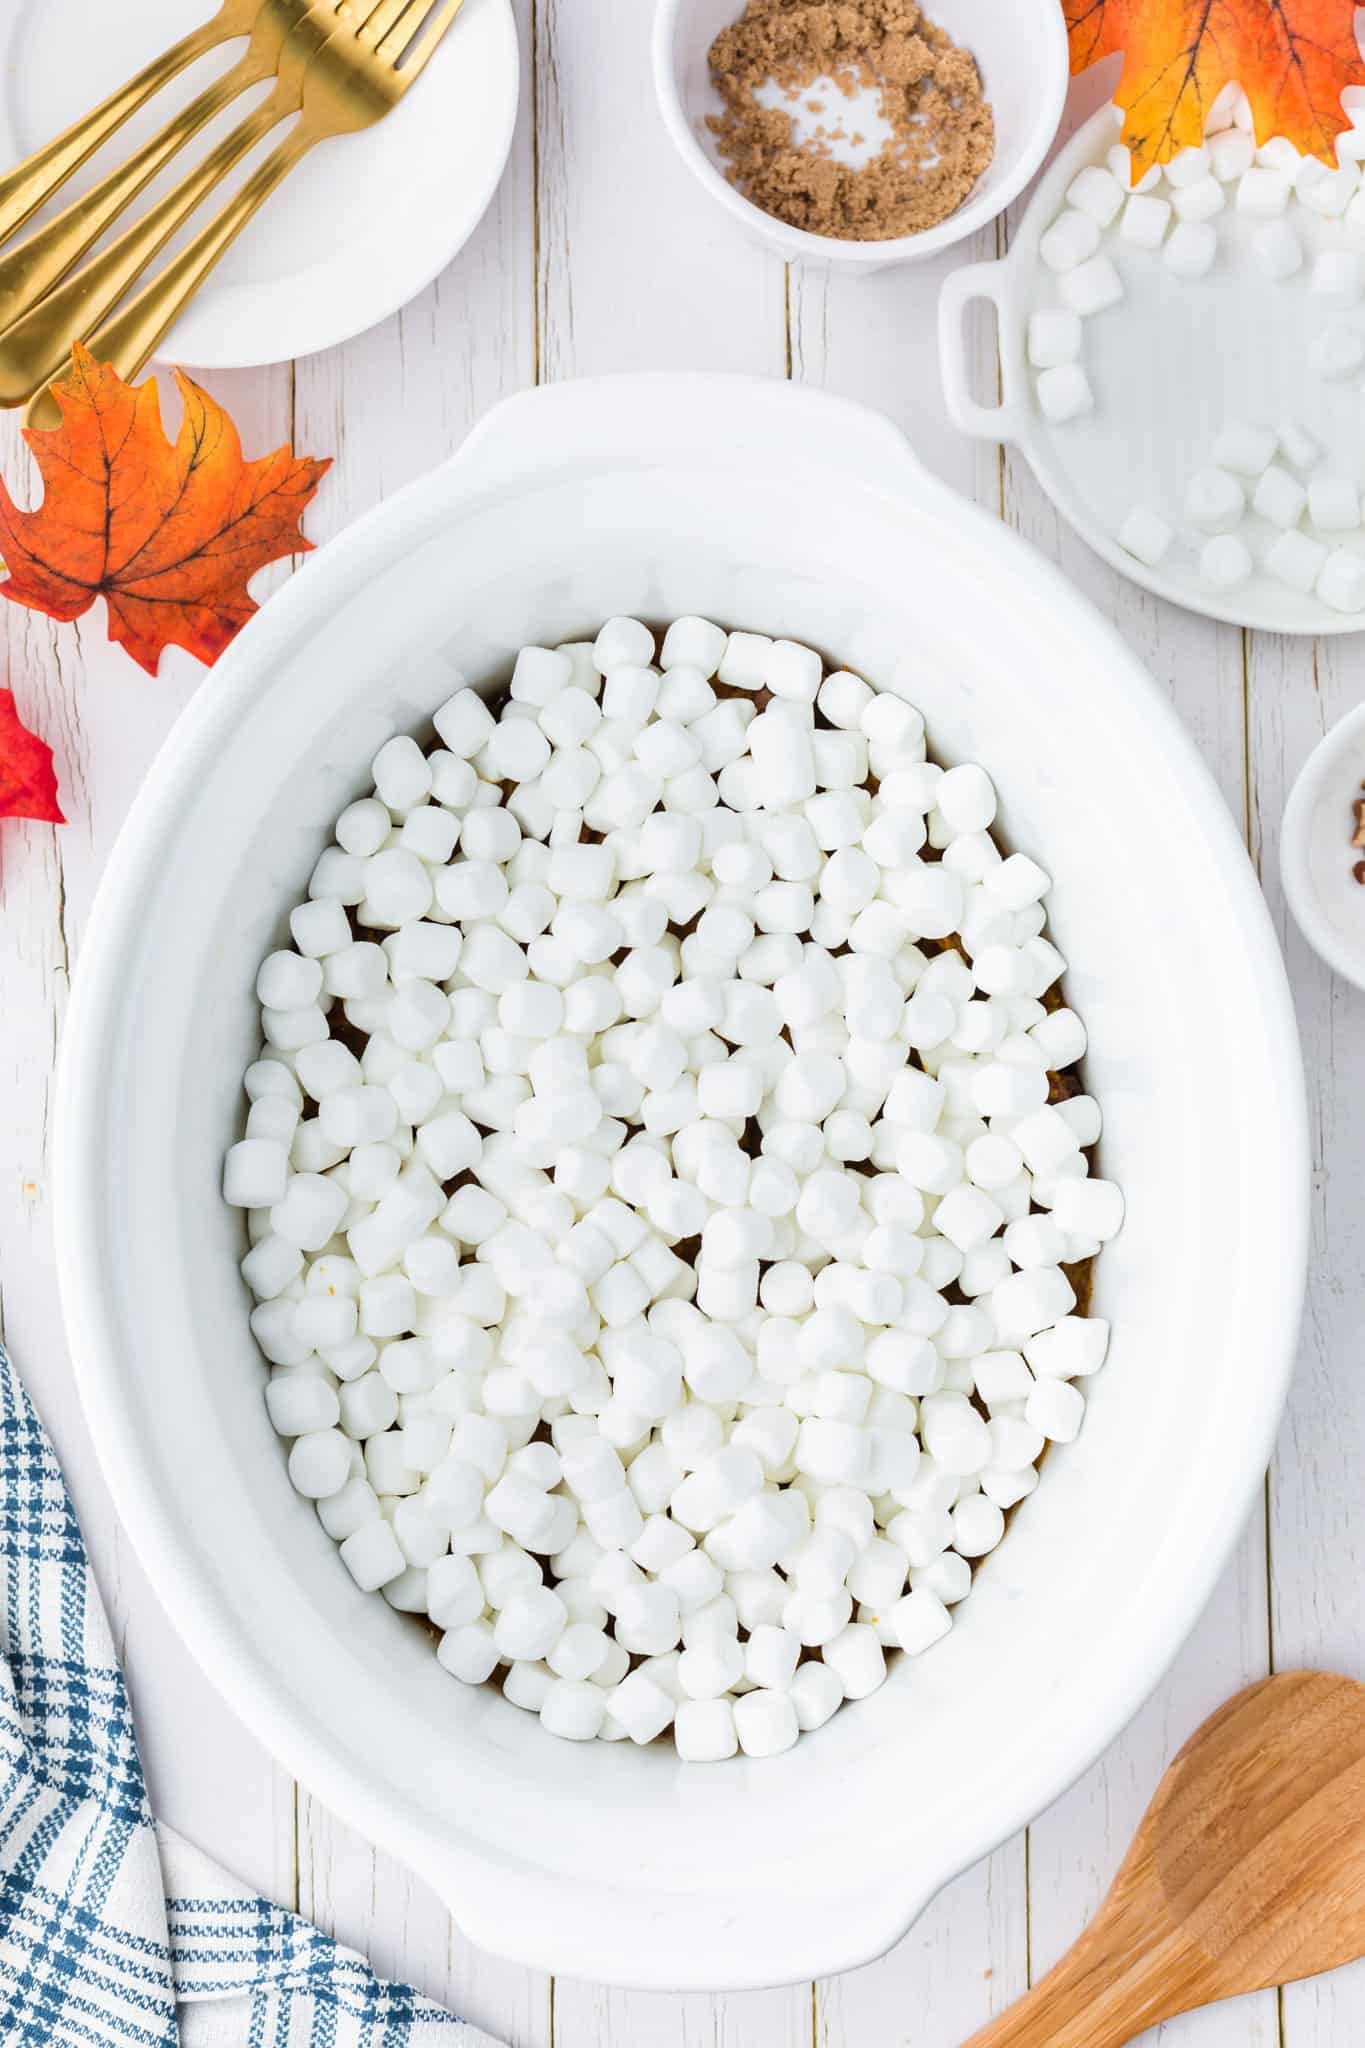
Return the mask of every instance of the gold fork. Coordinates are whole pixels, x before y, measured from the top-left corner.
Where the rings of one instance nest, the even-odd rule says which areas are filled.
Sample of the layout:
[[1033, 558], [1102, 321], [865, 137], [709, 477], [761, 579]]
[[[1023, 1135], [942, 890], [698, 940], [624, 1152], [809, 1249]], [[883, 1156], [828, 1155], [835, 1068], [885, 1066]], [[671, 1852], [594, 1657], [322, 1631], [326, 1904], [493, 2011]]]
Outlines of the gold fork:
[[[300, 6], [297, 0], [267, 0], [261, 48], [271, 52], [270, 71], [278, 73], [272, 91], [182, 181], [85, 264], [8, 322], [0, 333], [0, 407], [21, 404], [60, 372], [74, 339], [95, 328], [233, 166], [247, 155], [277, 124], [301, 108], [307, 69], [332, 34], [355, 35], [358, 15], [363, 36], [387, 6], [394, 12], [402, 0], [322, 0], [322, 4]], [[293, 25], [276, 41], [272, 30], [282, 27], [288, 15]], [[79, 215], [80, 203], [69, 213]]]
[[[0, 330], [26, 314], [95, 244], [124, 208], [145, 188], [169, 160], [241, 93], [275, 75], [288, 37], [306, 15], [313, 12], [327, 19], [350, 10], [350, 0], [249, 0], [254, 16], [248, 50], [230, 70], [212, 83], [124, 163], [111, 170], [101, 181], [0, 259]], [[276, 117], [297, 106], [297, 98]]]
[[[207, 226], [125, 307], [90, 330], [89, 318], [60, 334], [60, 357], [64, 357], [76, 335], [84, 335], [93, 354], [130, 380], [139, 372], [227, 249], [302, 158], [322, 140], [364, 130], [386, 116], [418, 78], [459, 12], [460, 0], [378, 0], [357, 30], [338, 29], [303, 61], [302, 106], [297, 124]], [[47, 336], [40, 374], [28, 387], [44, 384], [28, 411], [28, 425], [46, 428], [61, 417], [47, 381], [59, 370]], [[13, 335], [14, 329], [0, 338], [0, 386]], [[28, 319], [36, 320], [59, 294], [53, 293]], [[197, 206], [205, 191], [196, 188], [192, 204]], [[297, 51], [300, 29], [290, 44], [291, 55]], [[163, 241], [191, 208], [183, 209]]]
[[219, 45], [248, 34], [262, 0], [224, 0], [214, 18], [180, 40], [94, 109], [0, 179], [0, 244], [22, 226], [112, 134], [185, 68]]

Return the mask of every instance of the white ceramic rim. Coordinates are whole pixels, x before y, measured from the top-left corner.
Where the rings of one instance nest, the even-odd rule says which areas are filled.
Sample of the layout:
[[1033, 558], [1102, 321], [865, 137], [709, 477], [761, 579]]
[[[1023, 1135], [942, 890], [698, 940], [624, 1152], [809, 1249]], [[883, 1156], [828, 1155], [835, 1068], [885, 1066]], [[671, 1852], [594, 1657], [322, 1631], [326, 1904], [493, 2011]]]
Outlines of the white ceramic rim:
[[[1365, 936], [1359, 949], [1353, 953], [1330, 921], [1323, 915], [1311, 880], [1310, 861], [1314, 817], [1337, 763], [1365, 731], [1365, 706], [1364, 702], [1337, 722], [1313, 748], [1293, 782], [1283, 815], [1280, 845], [1280, 869], [1286, 900], [1295, 921], [1308, 943], [1333, 971], [1358, 989], [1365, 990]], [[1365, 894], [1362, 890], [1362, 913], [1365, 917]], [[1349, 856], [1349, 849], [1343, 846], [1343, 860]]]
[[[152, 360], [203, 370], [253, 368], [305, 357], [339, 345], [383, 322], [422, 293], [464, 246], [486, 213], [503, 175], [514, 137], [520, 94], [520, 55], [512, 0], [479, 0], [480, 28], [491, 50], [487, 101], [493, 135], [476, 177], [424, 209], [420, 221], [398, 190], [386, 210], [379, 208], [357, 252], [340, 251], [335, 258], [293, 269], [283, 275], [243, 282], [210, 280], [173, 326]], [[435, 52], [414, 93], [441, 95], [455, 65], [465, 62], [457, 19], [443, 46]], [[392, 265], [378, 270], [363, 260], [365, 249], [378, 239]], [[0, 108], [0, 134], [6, 131]]]
[[[119, 1403], [119, 1321], [100, 1223], [100, 1172], [92, 1171], [82, 1134], [97, 1127], [109, 1019], [119, 999], [127, 932], [133, 929], [178, 813], [193, 802], [199, 772], [250, 701], [271, 689], [277, 668], [336, 595], [407, 551], [451, 511], [450, 475], [512, 412], [553, 402], [563, 385], [512, 397], [488, 415], [457, 457], [364, 517], [324, 548], [263, 609], [221, 661], [213, 688], [199, 691], [161, 751], [128, 818], [101, 883], [69, 1005], [58, 1080], [53, 1159], [58, 1270], [75, 1374], [103, 1471], [133, 1545], [187, 1646], [245, 1724], [284, 1766], [369, 1839], [432, 1880], [476, 1891], [491, 1869], [488, 1855], [446, 1841], [439, 1876], [421, 1828], [351, 1766], [342, 1743], [301, 1710], [280, 1677], [226, 1618], [220, 1594], [188, 1568], [148, 1457]], [[861, 405], [765, 380], [704, 374], [591, 380], [582, 390], [651, 386], [661, 406], [685, 384], [690, 402], [713, 391], [730, 404], [762, 405], [772, 393], [805, 411], [807, 428], [894, 459], [906, 484], [972, 544], [1012, 565], [1032, 601], [1067, 612], [1091, 637], [1103, 668], [1139, 699], [1173, 773], [1199, 814], [1230, 894], [1239, 905], [1240, 933], [1266, 997], [1258, 1022], [1282, 1077], [1283, 1255], [1262, 1272], [1267, 1299], [1256, 1308], [1257, 1353], [1266, 1363], [1222, 1438], [1229, 1462], [1211, 1486], [1206, 1472], [1191, 1472], [1169, 1531], [1155, 1541], [1152, 1566], [1171, 1597], [1123, 1617], [1125, 1657], [1093, 1662], [1089, 1717], [1073, 1745], [1059, 1740], [1022, 1754], [1007, 1800], [966, 1828], [930, 1881], [907, 1874], [907, 1895], [871, 1901], [857, 1939], [837, 1930], [803, 1956], [802, 1980], [860, 1966], [895, 1943], [946, 1883], [1034, 1818], [1085, 1771], [1149, 1696], [1195, 1623], [1236, 1543], [1268, 1462], [1293, 1368], [1308, 1245], [1308, 1124], [1294, 1011], [1267, 909], [1230, 816], [1196, 748], [1165, 697], [1111, 628], [1058, 572], [1005, 526], [925, 474], [896, 429]], [[499, 1925], [497, 1952], [528, 1967], [669, 1991], [677, 1981], [633, 1957], [628, 1977], [609, 1967], [610, 1929], [597, 1956], [527, 1915]], [[708, 1989], [721, 1991], [790, 1980], [737, 1959], [713, 1970]], [[535, 1869], [492, 1866], [534, 1896]]]
[[[1038, 266], [1038, 241], [1058, 210], [1068, 185], [1080, 169], [1098, 158], [1098, 142], [1116, 137], [1116, 108], [1106, 104], [1081, 127], [1055, 160], [1032, 196], [1005, 258], [964, 267], [946, 278], [939, 300], [940, 363], [945, 396], [953, 423], [967, 435], [1017, 446], [1055, 506], [1092, 550], [1131, 581], [1187, 611], [1240, 627], [1277, 633], [1320, 637], [1365, 631], [1365, 614], [1342, 614], [1319, 602], [1310, 620], [1282, 615], [1272, 587], [1258, 582], [1222, 595], [1210, 589], [1206, 597], [1126, 552], [1105, 528], [1080, 510], [1070, 484], [1052, 455], [1053, 434], [1024, 391], [1025, 306]], [[973, 299], [989, 300], [997, 310], [1003, 395], [998, 407], [979, 406], [969, 395], [961, 313]]]
[[1008, 177], [990, 193], [974, 195], [940, 224], [914, 235], [873, 242], [852, 241], [816, 235], [780, 221], [752, 203], [730, 183], [702, 149], [688, 119], [678, 91], [673, 52], [675, 27], [686, 0], [657, 0], [652, 51], [655, 90], [664, 124], [681, 158], [702, 186], [743, 228], [785, 251], [790, 258], [867, 269], [928, 258], [959, 242], [1004, 212], [1039, 168], [1060, 124], [1069, 84], [1069, 52], [1064, 16], [1059, 6], [1038, 8], [1038, 33], [1046, 47], [1040, 71], [1052, 80], [1051, 91], [1040, 93], [1034, 129]]

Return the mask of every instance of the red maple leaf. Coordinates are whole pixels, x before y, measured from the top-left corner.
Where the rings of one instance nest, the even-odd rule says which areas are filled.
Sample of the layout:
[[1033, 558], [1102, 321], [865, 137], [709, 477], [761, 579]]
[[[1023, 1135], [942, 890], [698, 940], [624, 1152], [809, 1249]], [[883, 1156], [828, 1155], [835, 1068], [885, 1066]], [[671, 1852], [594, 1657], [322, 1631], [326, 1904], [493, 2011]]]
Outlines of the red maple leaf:
[[0, 818], [8, 816], [58, 823], [66, 823], [58, 803], [51, 748], [20, 722], [12, 691], [0, 688]]

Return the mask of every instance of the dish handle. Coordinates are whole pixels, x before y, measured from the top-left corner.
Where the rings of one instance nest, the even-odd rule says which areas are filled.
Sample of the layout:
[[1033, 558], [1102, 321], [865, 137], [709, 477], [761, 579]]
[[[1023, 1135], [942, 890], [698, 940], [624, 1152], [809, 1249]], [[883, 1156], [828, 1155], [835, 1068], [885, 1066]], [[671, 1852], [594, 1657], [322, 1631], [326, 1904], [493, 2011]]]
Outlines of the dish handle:
[[805, 459], [850, 470], [863, 481], [921, 495], [939, 489], [897, 426], [870, 407], [786, 380], [711, 372], [612, 374], [539, 386], [503, 400], [478, 423], [450, 463], [464, 486], [510, 488], [568, 466], [667, 468], [670, 463], [784, 475]]
[[[973, 437], [1014, 443], [1022, 436], [1026, 413], [1017, 367], [1022, 358], [1015, 311], [1010, 293], [1007, 265], [1000, 260], [962, 267], [946, 276], [939, 300], [939, 346], [941, 378], [949, 416], [960, 431]], [[963, 318], [967, 305], [978, 299], [988, 300], [996, 309], [1002, 396], [998, 406], [981, 406], [971, 395]]]

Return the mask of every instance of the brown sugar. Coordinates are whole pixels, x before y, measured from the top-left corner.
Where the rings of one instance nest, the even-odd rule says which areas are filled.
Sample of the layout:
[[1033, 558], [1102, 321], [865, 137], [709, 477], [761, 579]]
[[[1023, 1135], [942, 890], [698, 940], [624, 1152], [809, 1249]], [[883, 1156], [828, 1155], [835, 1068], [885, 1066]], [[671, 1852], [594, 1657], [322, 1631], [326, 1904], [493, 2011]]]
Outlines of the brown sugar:
[[[995, 129], [974, 59], [923, 14], [915, 0], [749, 0], [742, 17], [716, 37], [709, 54], [713, 79], [725, 105], [723, 114], [708, 119], [729, 177], [750, 201], [788, 225], [820, 235], [853, 240], [883, 240], [920, 232], [946, 218], [960, 206], [992, 159]], [[873, 159], [858, 167], [839, 161], [832, 144], [847, 138], [837, 121], [798, 143], [788, 111], [761, 105], [756, 90], [773, 79], [793, 106], [821, 78], [830, 78], [850, 100], [860, 88], [878, 88], [891, 137]]]

